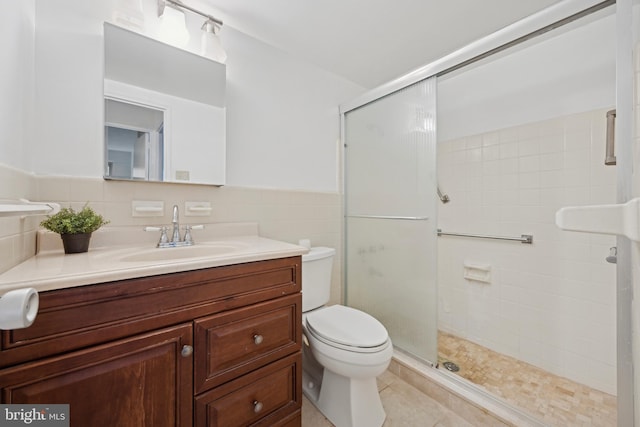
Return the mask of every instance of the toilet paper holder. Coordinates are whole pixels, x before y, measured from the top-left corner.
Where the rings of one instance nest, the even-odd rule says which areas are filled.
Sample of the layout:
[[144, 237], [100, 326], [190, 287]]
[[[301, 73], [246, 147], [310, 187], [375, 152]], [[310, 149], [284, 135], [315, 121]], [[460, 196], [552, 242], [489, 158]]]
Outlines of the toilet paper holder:
[[37, 291], [33, 288], [22, 288], [9, 291], [0, 296], [0, 329], [7, 330], [17, 329], [29, 327], [34, 322], [38, 312], [39, 306], [39, 297]]

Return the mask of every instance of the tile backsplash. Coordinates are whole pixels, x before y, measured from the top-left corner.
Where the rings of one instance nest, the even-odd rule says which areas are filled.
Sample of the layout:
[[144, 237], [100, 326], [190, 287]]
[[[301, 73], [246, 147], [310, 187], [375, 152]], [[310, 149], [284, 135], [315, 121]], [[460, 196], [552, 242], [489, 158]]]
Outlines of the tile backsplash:
[[[310, 239], [313, 246], [329, 246], [338, 249], [333, 273], [331, 298], [334, 303], [341, 301], [341, 268], [339, 260], [342, 251], [341, 236], [341, 196], [337, 193], [263, 189], [225, 186], [217, 187], [198, 185], [117, 181], [106, 181], [102, 179], [53, 176], [34, 176], [0, 165], [0, 174], [15, 189], [0, 195], [4, 199], [26, 198], [36, 201], [51, 201], [78, 209], [88, 202], [91, 207], [111, 221], [109, 226], [149, 226], [171, 224], [172, 205], [179, 205], [181, 224], [199, 224], [233, 222], [258, 222], [260, 236], [297, 244], [299, 239]], [[0, 272], [5, 271], [35, 253], [35, 235], [41, 216], [22, 218], [17, 217], [1, 218], [0, 251], [3, 255]], [[132, 203], [134, 201], [164, 201], [164, 212], [162, 216], [146, 217], [132, 217]], [[208, 216], [187, 216], [183, 209], [186, 201], [209, 202], [212, 209]]]
[[[438, 239], [439, 324], [441, 329], [547, 370], [612, 394], [616, 393], [616, 290], [615, 265], [606, 262], [610, 247], [616, 244], [615, 237], [561, 231], [555, 224], [555, 211], [564, 206], [616, 203], [616, 167], [604, 165], [607, 109], [567, 116], [443, 142], [438, 145], [438, 173], [440, 187], [452, 200], [439, 208], [439, 229], [450, 232], [518, 237], [523, 234], [533, 234], [533, 244], [442, 236]], [[490, 282], [486, 283], [463, 278], [465, 265], [482, 265], [490, 270]]]
[[[36, 248], [36, 233], [41, 217], [31, 217], [8, 216], [0, 218], [0, 273], [34, 255]], [[6, 166], [0, 165], [0, 181], [2, 185], [0, 193], [0, 199], [12, 201], [22, 199], [35, 200], [37, 192], [36, 181], [33, 176], [22, 171]]]

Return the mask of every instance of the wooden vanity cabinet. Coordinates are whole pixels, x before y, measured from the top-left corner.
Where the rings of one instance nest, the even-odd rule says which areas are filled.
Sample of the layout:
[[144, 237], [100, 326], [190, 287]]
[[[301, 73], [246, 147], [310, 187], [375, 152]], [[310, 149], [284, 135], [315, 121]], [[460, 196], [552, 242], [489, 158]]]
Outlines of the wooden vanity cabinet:
[[40, 293], [39, 315], [31, 328], [2, 332], [0, 343], [0, 399], [2, 403], [70, 404], [71, 425], [112, 426], [283, 426], [292, 427], [301, 425], [301, 260], [298, 256], [64, 289]]
[[181, 356], [180, 350], [184, 344], [190, 342], [192, 333], [191, 325], [181, 325], [61, 355], [23, 364], [0, 373], [3, 403], [20, 403], [41, 404], [64, 403], [70, 404], [71, 425], [135, 427], [142, 426], [191, 426], [193, 394], [191, 384], [191, 360]]

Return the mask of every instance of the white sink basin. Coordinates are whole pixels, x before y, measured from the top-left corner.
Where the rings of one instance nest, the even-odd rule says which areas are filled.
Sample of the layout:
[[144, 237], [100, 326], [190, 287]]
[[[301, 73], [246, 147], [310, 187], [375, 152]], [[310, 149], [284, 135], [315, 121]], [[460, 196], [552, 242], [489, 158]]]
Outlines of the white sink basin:
[[196, 258], [212, 257], [230, 254], [246, 248], [247, 244], [236, 242], [230, 242], [228, 243], [200, 243], [194, 246], [167, 248], [154, 248], [122, 256], [116, 259], [124, 262], [170, 261], [179, 259]]

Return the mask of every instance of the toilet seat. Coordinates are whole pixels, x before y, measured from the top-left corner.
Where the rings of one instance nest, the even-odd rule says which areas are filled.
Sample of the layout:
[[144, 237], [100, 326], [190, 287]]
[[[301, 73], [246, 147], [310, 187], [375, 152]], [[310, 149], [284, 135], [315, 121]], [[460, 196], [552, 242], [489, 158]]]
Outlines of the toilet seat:
[[317, 339], [330, 346], [348, 351], [362, 353], [371, 353], [380, 351], [388, 346], [389, 337], [386, 329], [378, 320], [368, 314], [356, 309], [340, 305], [335, 305], [308, 313], [305, 317], [305, 324], [309, 333]]

